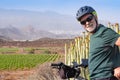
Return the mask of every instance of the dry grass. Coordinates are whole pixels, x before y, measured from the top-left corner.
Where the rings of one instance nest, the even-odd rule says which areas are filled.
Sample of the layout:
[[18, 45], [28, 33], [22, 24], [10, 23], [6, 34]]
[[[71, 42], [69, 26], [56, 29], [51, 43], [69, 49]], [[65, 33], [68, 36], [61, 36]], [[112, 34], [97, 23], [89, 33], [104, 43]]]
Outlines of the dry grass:
[[[40, 64], [37, 68], [36, 66], [35, 73], [29, 76], [27, 80], [62, 80], [59, 75], [58, 72], [58, 70], [56, 69], [52, 69], [51, 64], [52, 63], [54, 62], [48, 62], [50, 63], [45, 63], [41, 65]], [[59, 60], [58, 60], [55, 62], [54, 63], [60, 62], [60, 61], [64, 62], [64, 55], [60, 57]], [[23, 80], [23, 79], [22, 78], [22, 80]]]
[[44, 64], [39, 66], [36, 70], [34, 74], [30, 76], [29, 77], [27, 80], [61, 80], [57, 72], [57, 70], [53, 69], [52, 69], [50, 65], [52, 64], [50, 63], [46, 63]]

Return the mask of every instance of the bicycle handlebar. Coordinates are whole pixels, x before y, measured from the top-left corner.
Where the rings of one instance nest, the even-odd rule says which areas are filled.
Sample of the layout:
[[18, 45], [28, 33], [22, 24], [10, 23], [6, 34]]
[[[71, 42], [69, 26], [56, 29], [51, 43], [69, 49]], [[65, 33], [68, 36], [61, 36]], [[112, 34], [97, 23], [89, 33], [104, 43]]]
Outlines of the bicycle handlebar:
[[82, 59], [82, 64], [79, 64], [78, 66], [77, 62], [73, 62], [73, 65], [71, 66], [66, 65], [62, 62], [56, 63], [52, 63], [51, 66], [53, 68], [59, 69], [59, 73], [61, 78], [63, 79], [74, 78], [72, 77], [77, 78], [79, 76], [80, 72], [80, 68], [78, 67], [81, 67], [86, 68], [88, 65], [88, 59]]
[[[88, 67], [88, 59], [82, 59], [82, 63], [81, 64], [77, 64], [77, 62], [72, 62], [73, 64], [72, 68], [73, 67], [74, 68], [81, 67], [85, 68]], [[60, 63], [51, 63], [52, 68], [56, 68], [59, 69], [64, 65], [66, 65], [62, 62], [58, 62]], [[68, 66], [67, 64], [66, 66]], [[70, 67], [71, 67], [71, 66], [70, 65]]]
[[64, 63], [60, 62], [58, 63], [51, 63], [51, 67], [54, 68], [60, 69], [63, 65], [66, 65]]

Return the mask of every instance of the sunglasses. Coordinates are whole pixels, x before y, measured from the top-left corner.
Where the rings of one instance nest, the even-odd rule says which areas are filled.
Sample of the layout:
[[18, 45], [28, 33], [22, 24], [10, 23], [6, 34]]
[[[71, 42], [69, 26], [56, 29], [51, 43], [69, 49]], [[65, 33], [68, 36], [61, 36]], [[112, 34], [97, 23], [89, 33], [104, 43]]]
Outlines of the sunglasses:
[[83, 25], [87, 24], [86, 23], [86, 22], [90, 22], [93, 18], [93, 16], [90, 16], [85, 20], [79, 22]]

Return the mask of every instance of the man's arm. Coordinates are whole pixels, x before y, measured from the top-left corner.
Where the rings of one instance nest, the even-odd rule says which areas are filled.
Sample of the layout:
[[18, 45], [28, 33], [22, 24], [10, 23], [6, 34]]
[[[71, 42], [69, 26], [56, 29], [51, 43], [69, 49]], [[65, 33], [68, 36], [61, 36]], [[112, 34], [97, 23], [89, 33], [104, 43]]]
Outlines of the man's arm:
[[115, 45], [120, 46], [120, 36], [115, 43]]
[[[120, 80], [120, 67], [118, 67], [114, 69], [114, 76], [118, 78], [118, 80]], [[120, 36], [115, 43], [115, 45], [120, 46]]]

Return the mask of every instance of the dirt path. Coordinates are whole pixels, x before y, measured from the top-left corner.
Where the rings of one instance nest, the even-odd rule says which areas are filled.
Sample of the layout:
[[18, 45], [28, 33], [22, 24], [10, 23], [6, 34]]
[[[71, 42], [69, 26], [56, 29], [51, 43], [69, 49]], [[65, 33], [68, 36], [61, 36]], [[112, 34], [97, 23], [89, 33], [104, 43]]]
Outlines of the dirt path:
[[26, 80], [30, 75], [34, 74], [35, 71], [33, 70], [26, 70], [22, 71], [0, 71], [0, 80]]

